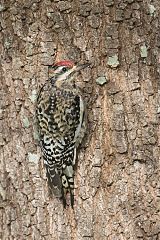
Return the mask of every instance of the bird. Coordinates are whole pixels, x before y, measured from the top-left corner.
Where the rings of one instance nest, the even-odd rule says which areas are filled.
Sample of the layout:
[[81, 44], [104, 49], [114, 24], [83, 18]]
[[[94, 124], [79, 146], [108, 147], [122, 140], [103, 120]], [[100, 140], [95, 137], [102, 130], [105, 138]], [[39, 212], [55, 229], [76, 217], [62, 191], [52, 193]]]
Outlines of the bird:
[[[81, 90], [76, 84], [77, 74], [78, 73], [85, 68], [90, 66], [90, 63], [76, 64], [70, 60], [62, 60], [48, 67], [49, 77], [40, 90], [37, 98], [36, 109], [36, 119], [40, 145], [45, 165], [49, 188], [54, 195], [61, 199], [65, 208], [69, 205], [73, 208], [74, 204], [74, 173], [77, 154], [77, 150], [84, 137], [86, 130], [86, 109]], [[68, 204], [68, 196], [70, 200]]]

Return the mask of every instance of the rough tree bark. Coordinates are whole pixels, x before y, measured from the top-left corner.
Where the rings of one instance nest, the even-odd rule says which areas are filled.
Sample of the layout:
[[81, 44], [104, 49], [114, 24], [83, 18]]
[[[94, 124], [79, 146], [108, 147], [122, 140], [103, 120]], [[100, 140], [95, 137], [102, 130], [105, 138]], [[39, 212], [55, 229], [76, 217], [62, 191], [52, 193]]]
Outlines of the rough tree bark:
[[[2, 0], [0, 7], [0, 22], [1, 40], [0, 47], [1, 57], [0, 66], [1, 98], [0, 121], [1, 146], [0, 185], [0, 236], [1, 240], [12, 239], [33, 239], [37, 240], [46, 239], [75, 239], [79, 240], [83, 239], [134, 240], [139, 239], [156, 240], [160, 239], [160, 192], [159, 133], [160, 100], [159, 96], [160, 54], [160, 33], [159, 29], [160, 13], [160, 0], [76, 0], [72, 1], [48, 0]], [[80, 152], [75, 178], [75, 206], [73, 211], [71, 208], [63, 209], [61, 202], [57, 199], [48, 197], [48, 189], [40, 150], [36, 143], [37, 136], [33, 129], [34, 105], [38, 88], [48, 78], [47, 65], [52, 63], [57, 59], [71, 59], [78, 63], [88, 61], [92, 63], [92, 68], [84, 70], [79, 79], [80, 84], [84, 90], [84, 94], [87, 102], [89, 126], [85, 141]]]

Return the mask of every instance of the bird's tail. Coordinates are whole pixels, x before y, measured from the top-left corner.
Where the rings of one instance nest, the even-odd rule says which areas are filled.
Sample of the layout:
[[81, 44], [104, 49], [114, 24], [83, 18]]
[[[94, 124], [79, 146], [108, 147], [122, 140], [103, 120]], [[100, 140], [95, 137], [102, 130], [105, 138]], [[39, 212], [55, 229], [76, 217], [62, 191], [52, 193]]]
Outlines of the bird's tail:
[[48, 182], [48, 185], [51, 193], [53, 193], [56, 197], [61, 198], [62, 198], [62, 184], [61, 179], [59, 173], [57, 169], [54, 165], [45, 164], [46, 170], [46, 174]]
[[74, 174], [73, 165], [66, 165], [68, 166], [64, 166], [64, 169], [63, 167], [61, 175], [62, 187], [62, 198], [64, 207], [66, 207], [66, 202], [67, 196], [69, 193], [70, 197], [70, 202], [73, 209], [74, 201]]
[[[45, 139], [46, 141], [41, 142], [41, 148], [43, 153], [44, 163], [46, 167], [47, 176], [48, 180], [49, 187], [51, 191], [57, 197], [61, 198], [63, 200], [64, 208], [68, 202], [68, 195], [70, 195], [70, 202], [73, 209], [74, 201], [74, 168], [76, 157], [76, 149], [75, 144], [74, 142], [69, 144], [64, 144], [60, 141], [53, 144], [51, 138], [47, 138], [47, 140]], [[57, 147], [57, 152], [52, 150]]]
[[64, 207], [66, 208], [68, 195], [70, 195], [70, 202], [73, 209], [74, 201], [74, 171], [73, 160], [72, 162], [70, 161], [67, 162], [67, 165], [65, 164], [58, 169], [56, 166], [56, 164], [54, 164], [48, 160], [46, 162], [45, 160], [46, 172], [46, 173], [48, 181], [48, 185], [51, 193], [52, 193], [57, 197], [61, 199], [62, 199]]

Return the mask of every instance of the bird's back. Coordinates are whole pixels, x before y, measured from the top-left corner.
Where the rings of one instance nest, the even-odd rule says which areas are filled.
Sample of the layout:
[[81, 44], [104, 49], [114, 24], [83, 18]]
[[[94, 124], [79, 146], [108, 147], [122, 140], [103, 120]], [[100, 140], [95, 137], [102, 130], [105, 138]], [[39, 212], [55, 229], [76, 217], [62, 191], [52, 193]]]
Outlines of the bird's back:
[[36, 113], [38, 125], [38, 129], [40, 138], [40, 142], [43, 153], [44, 158], [50, 187], [56, 192], [58, 196], [62, 196], [65, 206], [66, 202], [65, 202], [67, 192], [70, 192], [71, 198], [71, 203], [73, 206], [73, 196], [74, 174], [73, 167], [75, 163], [76, 153], [76, 149], [81, 141], [82, 140], [85, 127], [84, 118], [84, 107], [80, 92], [73, 85], [65, 84], [62, 86], [56, 86], [49, 81], [41, 88], [37, 101], [37, 106]]

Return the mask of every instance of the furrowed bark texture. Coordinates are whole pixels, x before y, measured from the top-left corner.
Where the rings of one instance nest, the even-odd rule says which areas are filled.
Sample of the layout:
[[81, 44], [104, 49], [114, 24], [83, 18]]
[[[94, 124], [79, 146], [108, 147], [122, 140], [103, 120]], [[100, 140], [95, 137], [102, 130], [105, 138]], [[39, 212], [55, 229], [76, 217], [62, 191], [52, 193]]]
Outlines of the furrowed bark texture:
[[[0, 7], [0, 52], [1, 56], [0, 67], [1, 97], [0, 122], [0, 144], [1, 150], [0, 179], [0, 236], [2, 240], [11, 239], [58, 240], [83, 239], [134, 240], [138, 239], [155, 240], [160, 239], [160, 197], [159, 128], [160, 106], [159, 90], [160, 68], [160, 33], [159, 29], [160, 15], [160, 0], [91, 0], [60, 1], [48, 0], [2, 0]], [[44, 83], [48, 76], [48, 65], [59, 59], [70, 59], [76, 62], [92, 62], [92, 67], [84, 70], [79, 77], [79, 83], [84, 90], [84, 94], [87, 104], [89, 124], [85, 142], [80, 150], [75, 178], [75, 206], [73, 211], [70, 207], [63, 209], [61, 202], [54, 197], [50, 199], [40, 150], [36, 143], [37, 135], [33, 127], [34, 117], [34, 107], [37, 93], [40, 85]]]

